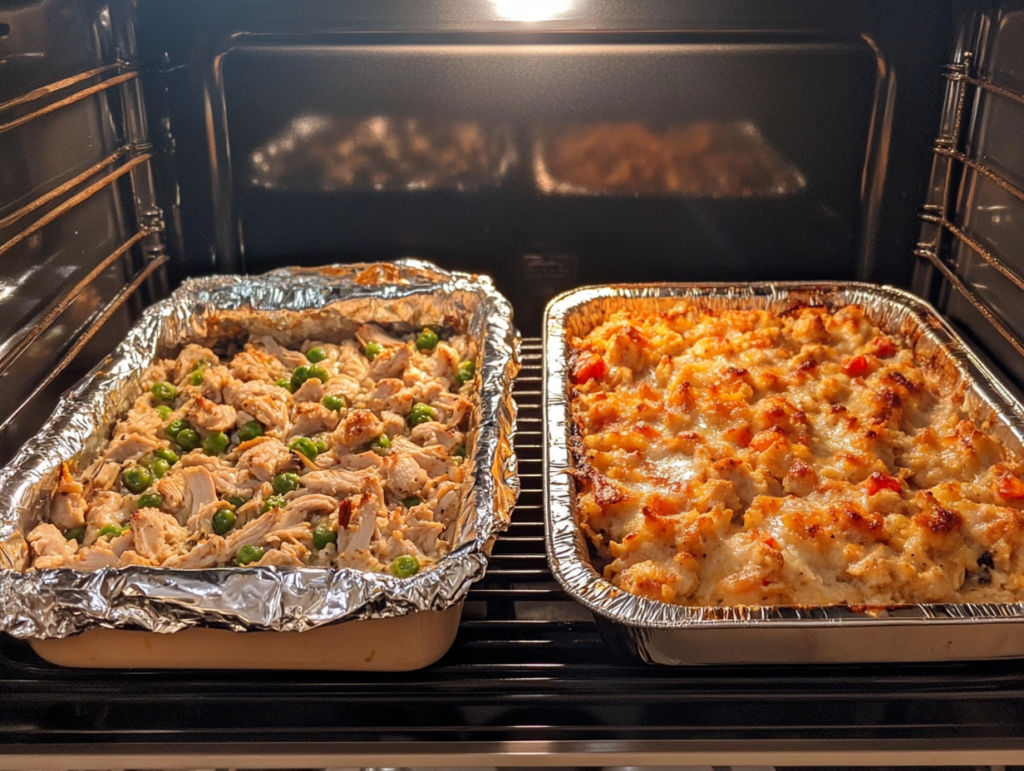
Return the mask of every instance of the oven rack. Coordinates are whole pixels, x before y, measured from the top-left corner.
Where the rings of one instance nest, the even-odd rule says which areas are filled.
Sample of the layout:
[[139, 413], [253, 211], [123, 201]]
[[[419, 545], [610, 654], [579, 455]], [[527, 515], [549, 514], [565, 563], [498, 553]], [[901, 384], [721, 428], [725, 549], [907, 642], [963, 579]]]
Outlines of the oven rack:
[[[163, 245], [164, 217], [156, 202], [153, 162], [156, 154], [150, 142], [143, 103], [142, 76], [129, 16], [121, 6], [108, 9], [103, 23], [89, 17], [86, 9], [64, 23], [91, 27], [106, 63], [72, 72], [36, 87], [0, 102], [0, 141], [20, 150], [4, 157], [15, 164], [8, 172], [20, 185], [13, 196], [0, 199], [0, 259], [34, 314], [20, 318], [23, 309], [14, 309], [5, 323], [0, 349], [0, 376], [7, 380], [6, 398], [0, 406], [0, 463], [6, 462], [44, 415], [56, 395], [74, 383], [124, 333], [145, 302], [167, 295], [167, 257]], [[77, 138], [61, 151], [70, 165], [55, 175], [45, 157], [54, 150], [45, 144], [57, 128]], [[70, 255], [56, 270], [51, 263], [56, 242]], [[82, 224], [93, 216], [108, 229], [94, 230]], [[41, 261], [50, 284], [36, 277]], [[49, 351], [45, 358], [37, 355], [40, 348]], [[26, 17], [19, 26], [32, 24]]]
[[[1024, 271], [1014, 264], [1013, 253], [1000, 255], [992, 243], [991, 234], [979, 233], [980, 226], [975, 226], [978, 180], [994, 186], [1024, 209], [1024, 188], [1012, 178], [1024, 174], [1024, 169], [1002, 168], [986, 159], [986, 113], [994, 108], [987, 100], [1002, 102], [1018, 110], [1024, 106], [1024, 93], [995, 82], [994, 74], [985, 72], [992, 36], [999, 23], [983, 14], [977, 21], [972, 41], [961, 40], [952, 62], [945, 67], [946, 90], [938, 135], [931, 149], [933, 157], [929, 193], [919, 215], [923, 228], [913, 253], [924, 261], [925, 271], [915, 273], [914, 289], [948, 309], [951, 289], [1003, 339], [986, 347], [996, 347], [995, 359], [1005, 360], [998, 348], [1004, 345], [1011, 355], [1024, 356], [1024, 337], [1007, 316], [990, 281], [979, 279], [978, 267], [973, 269], [974, 276], [965, 276], [976, 260], [1012, 291], [1024, 291]], [[1020, 370], [1012, 373], [1022, 379]]]
[[734, 764], [919, 763], [1024, 763], [1024, 662], [1000, 661], [939, 665], [805, 666], [662, 668], [618, 658], [603, 642], [590, 615], [563, 594], [547, 569], [544, 551], [541, 385], [541, 341], [529, 338], [523, 345], [523, 369], [514, 390], [520, 410], [516, 443], [523, 489], [508, 532], [498, 539], [487, 576], [471, 590], [455, 647], [436, 666], [412, 673], [66, 670], [42, 662], [26, 644], [0, 635], [0, 769], [43, 767], [106, 768], [321, 767], [371, 765], [640, 765], [644, 763]]

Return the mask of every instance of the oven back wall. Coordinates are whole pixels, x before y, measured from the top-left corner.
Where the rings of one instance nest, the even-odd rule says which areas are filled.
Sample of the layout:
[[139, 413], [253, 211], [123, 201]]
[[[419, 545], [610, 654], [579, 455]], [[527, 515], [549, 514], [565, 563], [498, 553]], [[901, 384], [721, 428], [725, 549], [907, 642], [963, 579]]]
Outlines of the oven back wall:
[[916, 209], [923, 198], [930, 142], [941, 93], [941, 62], [951, 37], [952, 17], [945, 3], [819, 3], [628, 3], [576, 2], [562, 14], [524, 24], [491, 2], [357, 3], [174, 3], [152, 0], [140, 6], [140, 43], [154, 67], [150, 121], [166, 161], [168, 222], [180, 230], [179, 273], [265, 270], [277, 266], [420, 255], [449, 266], [490, 272], [515, 302], [526, 332], [538, 327], [541, 302], [555, 290], [593, 281], [867, 277], [906, 284], [911, 273]]

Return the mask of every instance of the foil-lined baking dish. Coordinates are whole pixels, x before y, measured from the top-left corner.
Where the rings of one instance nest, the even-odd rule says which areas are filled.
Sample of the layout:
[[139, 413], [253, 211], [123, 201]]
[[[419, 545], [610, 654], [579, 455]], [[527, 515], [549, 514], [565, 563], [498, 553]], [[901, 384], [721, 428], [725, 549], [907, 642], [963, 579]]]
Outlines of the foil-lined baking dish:
[[581, 288], [561, 295], [550, 302], [545, 315], [544, 372], [546, 455], [546, 548], [551, 571], [569, 595], [592, 611], [609, 644], [652, 663], [668, 664], [923, 661], [1024, 657], [1024, 603], [930, 604], [875, 608], [823, 607], [688, 607], [658, 602], [627, 593], [604, 579], [590, 564], [588, 545], [575, 517], [570, 442], [573, 430], [568, 390], [569, 336], [586, 334], [618, 309], [658, 312], [684, 300], [712, 310], [763, 309], [778, 313], [802, 304], [836, 308], [850, 303], [863, 305], [871, 318], [886, 331], [903, 335], [918, 356], [929, 359], [943, 385], [973, 421], [989, 421], [989, 430], [1015, 452], [1024, 456], [1024, 409], [932, 307], [911, 294], [890, 287], [858, 283], [777, 282], [748, 284], [628, 285]]
[[[462, 602], [472, 583], [483, 576], [495, 536], [506, 528], [518, 491], [517, 465], [512, 445], [516, 412], [510, 389], [518, 367], [518, 336], [512, 324], [512, 308], [487, 277], [445, 271], [422, 261], [405, 260], [394, 263], [349, 265], [312, 269], [282, 269], [257, 277], [229, 276], [190, 280], [168, 298], [147, 310], [119, 347], [63, 398], [43, 430], [0, 473], [0, 631], [31, 640], [54, 661], [102, 666], [127, 665], [205, 666], [201, 652], [177, 646], [165, 659], [113, 653], [109, 662], [95, 643], [81, 645], [91, 651], [81, 659], [56, 644], [79, 642], [98, 629], [95, 639], [109, 640], [110, 630], [143, 630], [153, 633], [214, 632], [252, 632], [251, 645], [265, 645], [266, 633], [308, 633], [302, 640], [361, 640], [356, 660], [340, 649], [324, 657], [322, 647], [311, 649], [321, 668], [411, 668], [441, 655], [453, 639]], [[268, 332], [283, 341], [321, 335], [343, 336], [368, 320], [402, 332], [434, 324], [468, 333], [476, 345], [481, 387], [475, 396], [470, 432], [471, 462], [459, 512], [446, 535], [452, 550], [434, 567], [408, 579], [347, 569], [230, 568], [198, 571], [132, 567], [108, 568], [89, 573], [66, 570], [27, 570], [29, 554], [24, 536], [48, 506], [57, 470], [63, 460], [84, 469], [105, 445], [112, 426], [141, 392], [141, 375], [154, 360], [189, 342], [204, 342], [249, 331]], [[375, 624], [393, 645], [431, 648], [430, 656], [387, 655], [388, 640], [366, 638], [366, 624]], [[217, 657], [221, 666], [257, 666], [244, 652], [238, 659]], [[289, 646], [303, 645], [291, 634]]]

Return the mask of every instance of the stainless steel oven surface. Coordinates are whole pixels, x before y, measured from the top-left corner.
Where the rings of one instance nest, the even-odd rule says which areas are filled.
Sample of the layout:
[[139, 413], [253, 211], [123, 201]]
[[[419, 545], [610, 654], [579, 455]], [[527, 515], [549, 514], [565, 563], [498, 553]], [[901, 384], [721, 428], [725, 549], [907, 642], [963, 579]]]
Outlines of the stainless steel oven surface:
[[588, 611], [563, 593], [545, 561], [541, 322], [549, 299], [580, 286], [656, 282], [857, 281], [892, 285], [932, 304], [984, 365], [1018, 398], [1024, 385], [1024, 8], [1022, 0], [778, 0], [379, 0], [16, 0], [0, 4], [0, 463], [5, 463], [43, 426], [60, 396], [116, 347], [142, 313], [190, 277], [414, 257], [494, 278], [523, 336], [515, 450], [522, 489], [508, 531], [496, 540], [486, 576], [469, 590], [454, 647], [439, 663], [415, 673], [241, 671], [67, 670], [45, 663], [26, 644], [0, 632], [0, 768], [261, 768], [970, 766], [1024, 764], [1024, 673], [1017, 659], [915, 663], [652, 666], [622, 656]]

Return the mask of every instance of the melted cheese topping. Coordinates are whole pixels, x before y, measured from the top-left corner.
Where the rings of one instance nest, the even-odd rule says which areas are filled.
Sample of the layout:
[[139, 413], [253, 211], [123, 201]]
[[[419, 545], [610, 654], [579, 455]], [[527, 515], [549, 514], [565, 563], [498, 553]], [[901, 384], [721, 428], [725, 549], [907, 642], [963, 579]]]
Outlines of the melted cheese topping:
[[582, 338], [571, 338], [571, 392], [578, 516], [608, 580], [626, 591], [652, 599], [684, 605], [885, 605], [928, 602], [998, 602], [1024, 599], [1024, 465], [998, 441], [967, 419], [902, 339], [883, 333], [857, 305], [836, 310], [802, 307], [780, 315], [755, 310], [714, 313], [684, 303], [657, 315], [620, 311]]

